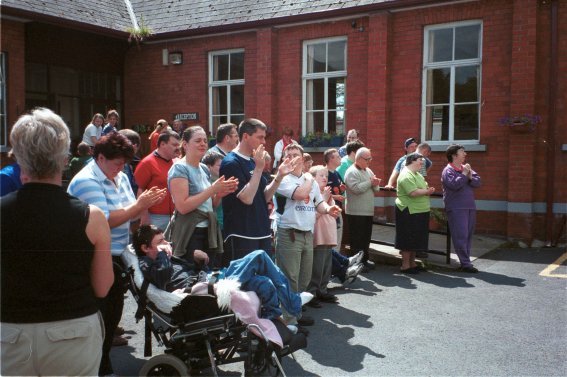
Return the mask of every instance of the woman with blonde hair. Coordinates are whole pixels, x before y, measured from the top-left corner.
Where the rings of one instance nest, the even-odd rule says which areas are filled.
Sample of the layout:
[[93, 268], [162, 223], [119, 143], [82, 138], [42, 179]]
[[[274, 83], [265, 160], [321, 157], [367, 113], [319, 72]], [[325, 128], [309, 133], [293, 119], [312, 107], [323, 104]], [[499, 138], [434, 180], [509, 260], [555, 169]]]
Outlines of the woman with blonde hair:
[[62, 172], [66, 164], [70, 143], [69, 130], [60, 116], [45, 108], [40, 108], [20, 117], [13, 127], [10, 136], [12, 150], [21, 168], [24, 184], [22, 188], [2, 198], [1, 209], [3, 220], [1, 231], [2, 246], [1, 255], [1, 326], [2, 338], [0, 375], [97, 375], [102, 354], [103, 324], [98, 308], [97, 298], [106, 297], [114, 279], [110, 251], [111, 238], [109, 225], [102, 210], [66, 193], [62, 186]]

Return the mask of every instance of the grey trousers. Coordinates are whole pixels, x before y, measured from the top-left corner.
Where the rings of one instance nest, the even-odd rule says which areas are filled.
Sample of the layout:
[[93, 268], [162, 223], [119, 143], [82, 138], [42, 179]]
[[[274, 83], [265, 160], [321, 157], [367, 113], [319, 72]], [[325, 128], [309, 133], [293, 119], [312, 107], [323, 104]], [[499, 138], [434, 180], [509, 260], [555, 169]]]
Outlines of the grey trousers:
[[[301, 232], [278, 227], [276, 239], [276, 264], [282, 271], [289, 281], [293, 291], [300, 293], [306, 290], [311, 279], [313, 264], [313, 236], [312, 232]], [[284, 312], [284, 317], [290, 324], [294, 324], [297, 319]]]
[[332, 263], [332, 255], [331, 253], [332, 247], [325, 245], [315, 246], [313, 250], [313, 264], [311, 280], [307, 288], [308, 291], [316, 296], [327, 293], [327, 286], [331, 277]]

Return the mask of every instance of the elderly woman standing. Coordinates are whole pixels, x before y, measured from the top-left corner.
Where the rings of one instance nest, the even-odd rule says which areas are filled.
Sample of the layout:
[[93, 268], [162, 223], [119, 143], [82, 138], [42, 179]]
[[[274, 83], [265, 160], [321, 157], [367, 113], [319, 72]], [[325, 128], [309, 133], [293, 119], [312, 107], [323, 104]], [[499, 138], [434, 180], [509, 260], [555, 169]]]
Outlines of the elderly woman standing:
[[1, 330], [2, 336], [1, 359], [1, 375], [97, 375], [102, 353], [103, 332], [102, 323], [98, 310], [97, 297], [105, 297], [113, 282], [113, 274], [110, 251], [110, 229], [102, 211], [66, 193], [62, 187], [62, 171], [65, 165], [70, 144], [69, 130], [61, 118], [48, 109], [39, 108], [20, 118], [12, 128], [10, 138], [13, 152], [21, 168], [25, 183], [21, 189], [2, 198], [1, 209], [3, 220], [1, 230], [2, 245], [1, 256]]
[[443, 198], [448, 220], [448, 224], [450, 228], [452, 241], [461, 264], [460, 270], [464, 272], [473, 273], [479, 272], [472, 264], [470, 260], [472, 237], [474, 233], [476, 221], [476, 208], [473, 190], [481, 185], [481, 178], [465, 161], [467, 155], [462, 145], [455, 144], [448, 147], [446, 153], [448, 164], [444, 169], [442, 173]]
[[[168, 175], [168, 183], [175, 207], [175, 211], [166, 235], [173, 244], [175, 256], [184, 258], [189, 263], [197, 266], [209, 264], [209, 260], [215, 262], [216, 253], [222, 253], [222, 237], [215, 213], [212, 209], [220, 204], [221, 198], [237, 190], [238, 180], [234, 178], [226, 179], [222, 176], [211, 184], [209, 180], [210, 176], [209, 169], [201, 161], [208, 148], [208, 138], [203, 128], [199, 126], [193, 126], [184, 131], [182, 139], [182, 147], [185, 153], [185, 157], [174, 164], [170, 169]], [[201, 250], [207, 252], [208, 258], [196, 260], [192, 259], [195, 250]]]
[[415, 263], [416, 252], [425, 252], [428, 250], [429, 230], [428, 225], [429, 221], [430, 203], [429, 196], [436, 190], [432, 187], [428, 187], [427, 183], [423, 177], [419, 172], [424, 163], [424, 157], [418, 153], [411, 153], [406, 157], [405, 164], [405, 169], [402, 169], [397, 181], [396, 218], [396, 230], [395, 247], [400, 250], [402, 257], [402, 263], [401, 272], [408, 274], [415, 274], [424, 269]]

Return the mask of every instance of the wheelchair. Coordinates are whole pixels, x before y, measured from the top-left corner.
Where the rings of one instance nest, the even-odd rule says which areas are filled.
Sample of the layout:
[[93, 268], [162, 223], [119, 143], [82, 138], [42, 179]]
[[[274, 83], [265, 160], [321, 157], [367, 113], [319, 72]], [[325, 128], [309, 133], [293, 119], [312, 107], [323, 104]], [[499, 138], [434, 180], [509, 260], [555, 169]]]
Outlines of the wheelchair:
[[213, 376], [218, 377], [218, 366], [228, 364], [244, 362], [244, 376], [286, 376], [281, 363], [282, 358], [289, 355], [293, 357], [292, 353], [307, 346], [306, 336], [301, 333], [293, 334], [284, 324], [277, 320], [272, 321], [282, 339], [283, 347], [273, 343], [257, 324], [243, 324], [234, 313], [220, 310], [213, 295], [188, 295], [184, 297], [161, 290], [144, 280], [135, 252], [129, 247], [122, 254], [122, 276], [126, 286], [133, 296], [138, 306], [135, 316], [137, 321], [144, 319], [145, 325], [144, 357], [152, 356], [152, 336], [165, 349], [164, 354], [153, 356], [144, 364], [139, 372], [139, 376], [186, 376], [210, 369]]

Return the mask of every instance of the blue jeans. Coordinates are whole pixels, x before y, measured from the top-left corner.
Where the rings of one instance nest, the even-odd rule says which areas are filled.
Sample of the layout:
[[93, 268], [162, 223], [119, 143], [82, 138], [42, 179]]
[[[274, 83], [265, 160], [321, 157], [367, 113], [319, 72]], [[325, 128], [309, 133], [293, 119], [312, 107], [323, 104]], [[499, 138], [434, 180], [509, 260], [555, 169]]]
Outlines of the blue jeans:
[[262, 309], [261, 317], [271, 319], [280, 317], [282, 314], [280, 303], [289, 314], [297, 316], [301, 313], [301, 299], [299, 294], [292, 291], [288, 280], [282, 272], [273, 262], [265, 251], [261, 250], [256, 250], [239, 259], [231, 261], [229, 266], [225, 272], [225, 277], [235, 277], [241, 284], [241, 289], [247, 291], [254, 291], [260, 298], [262, 305]]
[[333, 249], [332, 252], [332, 275], [338, 277], [341, 282], [344, 282], [346, 278], [346, 274], [349, 262], [349, 259]]

